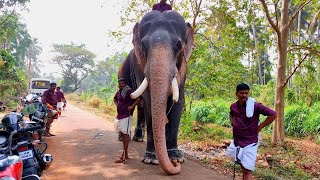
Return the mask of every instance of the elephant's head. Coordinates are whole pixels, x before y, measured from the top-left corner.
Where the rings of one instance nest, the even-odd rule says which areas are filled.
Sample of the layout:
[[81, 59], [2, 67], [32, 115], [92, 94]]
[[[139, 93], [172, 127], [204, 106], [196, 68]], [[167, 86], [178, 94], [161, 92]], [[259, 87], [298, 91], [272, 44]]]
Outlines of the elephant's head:
[[157, 157], [162, 168], [167, 174], [176, 174], [180, 172], [180, 164], [172, 164], [167, 153], [165, 132], [167, 101], [172, 95], [173, 101], [177, 102], [179, 99], [179, 87], [184, 87], [186, 72], [186, 68], [187, 62], [190, 58], [194, 43], [194, 37], [193, 30], [189, 24], [185, 22], [182, 16], [178, 13], [174, 11], [167, 11], [163, 13], [156, 11], [151, 11], [145, 15], [141, 21], [135, 25], [133, 32], [133, 42], [137, 59], [141, 69], [143, 72], [145, 77], [139, 88], [130, 97], [135, 98], [140, 95], [148, 88], [151, 97], [151, 110], [154, 140]]

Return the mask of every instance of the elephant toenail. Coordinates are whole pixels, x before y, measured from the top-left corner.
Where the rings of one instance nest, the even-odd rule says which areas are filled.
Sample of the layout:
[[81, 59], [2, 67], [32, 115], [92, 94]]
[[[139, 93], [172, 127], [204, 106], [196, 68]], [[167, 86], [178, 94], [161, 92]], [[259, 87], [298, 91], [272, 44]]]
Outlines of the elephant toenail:
[[159, 164], [159, 161], [157, 160], [152, 160], [152, 164], [157, 165]]
[[177, 163], [179, 161], [176, 159], [171, 160], [172, 163]]
[[144, 163], [149, 164], [151, 163], [151, 159], [146, 159], [145, 158]]

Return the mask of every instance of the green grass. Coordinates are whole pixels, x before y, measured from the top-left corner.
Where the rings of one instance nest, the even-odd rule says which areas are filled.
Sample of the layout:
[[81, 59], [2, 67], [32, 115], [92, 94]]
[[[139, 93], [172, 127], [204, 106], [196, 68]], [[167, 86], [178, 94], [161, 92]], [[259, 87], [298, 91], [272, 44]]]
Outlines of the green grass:
[[271, 167], [273, 168], [268, 168], [261, 166], [257, 166], [255, 171], [254, 172], [255, 177], [259, 179], [264, 179], [262, 180], [268, 179], [272, 180], [279, 179], [279, 177], [286, 179], [299, 180], [308, 180], [313, 178], [305, 172], [303, 171], [293, 163], [288, 163], [284, 165], [275, 165]]
[[181, 120], [179, 138], [194, 141], [213, 141], [220, 142], [223, 140], [232, 138], [232, 132], [226, 128], [217, 125], [211, 124], [200, 123], [192, 120], [192, 117], [189, 117], [183, 116]]

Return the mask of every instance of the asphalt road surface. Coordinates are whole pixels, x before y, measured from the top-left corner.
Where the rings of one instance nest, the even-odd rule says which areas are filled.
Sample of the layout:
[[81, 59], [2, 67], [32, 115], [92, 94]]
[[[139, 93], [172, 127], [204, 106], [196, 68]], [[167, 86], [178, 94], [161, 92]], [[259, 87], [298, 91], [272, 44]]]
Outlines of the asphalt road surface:
[[[164, 179], [183, 179], [187, 180], [218, 179], [232, 179], [231, 177], [227, 177], [220, 175], [216, 172], [206, 168], [191, 160], [187, 159], [182, 165], [182, 169], [180, 174], [173, 176], [169, 176], [164, 173], [159, 165], [147, 165], [141, 162], [141, 158], [144, 153], [146, 143], [130, 141], [129, 148], [129, 155], [130, 159], [124, 164], [117, 164], [113, 162], [116, 156], [121, 153], [122, 143], [117, 140], [117, 135], [113, 128], [113, 123], [77, 108], [69, 104], [67, 109], [62, 112], [62, 116], [52, 124], [52, 133], [57, 135], [53, 137], [44, 137], [44, 140], [48, 143], [49, 147], [46, 152], [53, 155], [54, 161], [48, 170], [44, 171], [41, 179], [46, 180], [87, 180], [124, 179], [145, 179], [149, 180]], [[101, 134], [97, 136], [98, 132]]]

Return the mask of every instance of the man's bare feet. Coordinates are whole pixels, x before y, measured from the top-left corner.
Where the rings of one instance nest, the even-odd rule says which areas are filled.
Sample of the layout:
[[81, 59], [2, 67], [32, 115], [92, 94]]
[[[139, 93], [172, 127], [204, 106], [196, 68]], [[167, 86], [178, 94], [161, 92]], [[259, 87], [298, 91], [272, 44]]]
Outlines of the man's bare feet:
[[118, 163], [125, 163], [126, 159], [129, 159], [128, 156], [125, 156], [125, 160], [124, 158], [124, 154], [122, 153], [121, 155], [117, 156], [115, 161], [113, 162]]

